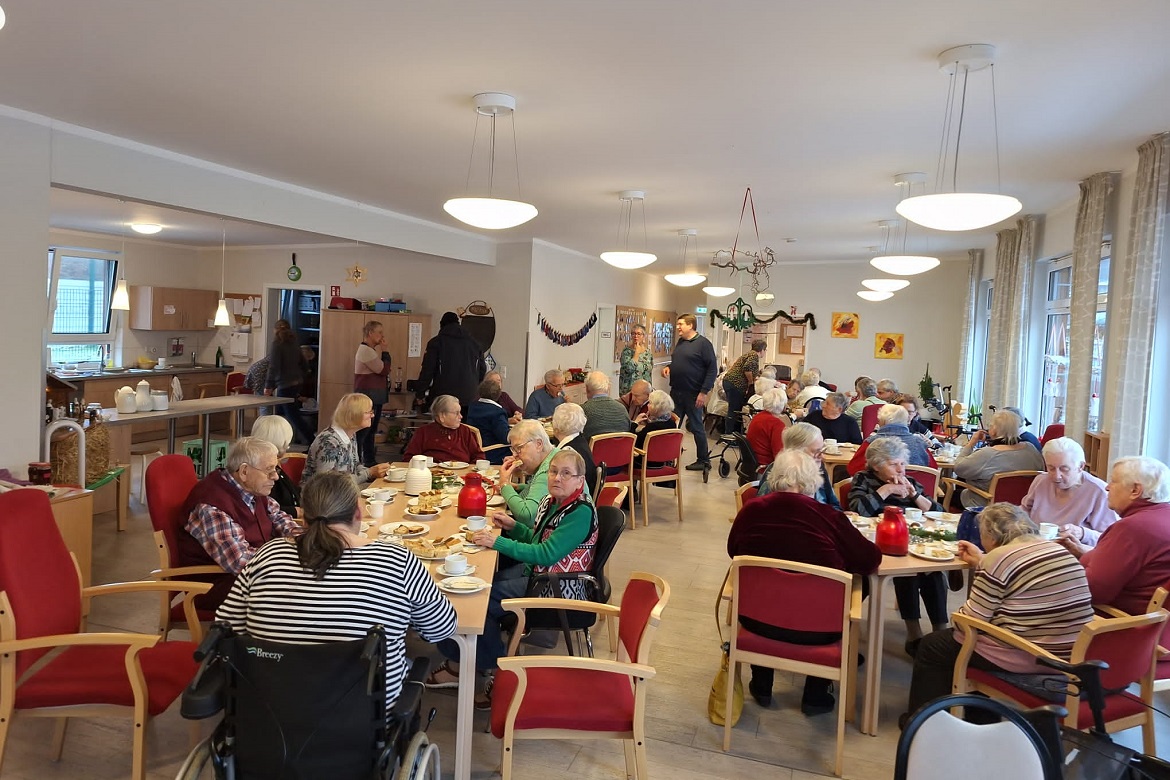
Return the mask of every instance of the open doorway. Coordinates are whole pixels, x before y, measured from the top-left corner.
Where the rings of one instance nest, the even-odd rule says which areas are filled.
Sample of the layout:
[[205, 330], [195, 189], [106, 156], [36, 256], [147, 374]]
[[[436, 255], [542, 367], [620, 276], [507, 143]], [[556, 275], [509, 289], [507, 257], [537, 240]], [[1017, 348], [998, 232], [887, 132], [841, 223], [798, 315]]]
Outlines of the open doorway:
[[[288, 285], [276, 287], [266, 287], [266, 325], [263, 338], [269, 339], [274, 323], [279, 319], [287, 320], [297, 340], [306, 363], [306, 372], [301, 394], [306, 400], [302, 401], [301, 410], [314, 430], [318, 430], [318, 414], [319, 382], [318, 369], [320, 358], [322, 288], [314, 286]], [[267, 342], [263, 346], [257, 345], [258, 351], [263, 350], [266, 354], [269, 348]]]

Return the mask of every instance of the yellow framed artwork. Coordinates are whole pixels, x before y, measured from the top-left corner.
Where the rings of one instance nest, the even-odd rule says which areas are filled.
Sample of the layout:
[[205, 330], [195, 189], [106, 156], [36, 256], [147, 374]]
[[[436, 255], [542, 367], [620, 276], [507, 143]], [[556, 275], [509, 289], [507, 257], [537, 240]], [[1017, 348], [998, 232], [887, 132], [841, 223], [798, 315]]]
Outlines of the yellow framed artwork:
[[875, 351], [874, 356], [878, 359], [903, 359], [904, 347], [904, 334], [898, 333], [877, 333], [875, 336]]
[[858, 314], [854, 312], [832, 312], [831, 338], [844, 338], [855, 339], [859, 338], [860, 323], [860, 319]]

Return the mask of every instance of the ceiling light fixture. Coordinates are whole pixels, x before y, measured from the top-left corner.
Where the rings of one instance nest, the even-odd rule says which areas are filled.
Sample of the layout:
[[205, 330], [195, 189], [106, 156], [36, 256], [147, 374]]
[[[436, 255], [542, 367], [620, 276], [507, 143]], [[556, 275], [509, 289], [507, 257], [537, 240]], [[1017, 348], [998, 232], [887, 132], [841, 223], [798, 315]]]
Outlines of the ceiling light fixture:
[[[517, 198], [520, 193], [520, 183], [514, 112], [517, 103], [513, 96], [502, 93], [481, 93], [474, 96], [475, 108], [477, 114], [476, 129], [478, 135], [479, 116], [490, 118], [488, 161], [488, 197], [468, 197], [449, 199], [443, 206], [445, 211], [460, 221], [477, 228], [496, 230], [511, 228], [525, 223], [537, 216], [538, 212], [534, 205], [518, 200], [508, 200], [494, 197], [494, 174], [496, 158], [496, 119], [502, 115], [512, 116], [512, 125]], [[472, 152], [468, 175], [467, 186], [469, 190], [475, 154], [475, 136], [473, 136]]]
[[162, 230], [162, 226], [154, 223], [132, 223], [131, 227], [135, 232], [146, 235], [153, 235], [158, 233]]
[[644, 267], [656, 261], [656, 255], [643, 251], [629, 251], [629, 235], [632, 223], [632, 215], [635, 201], [641, 205], [643, 236], [643, 250], [646, 244], [646, 229], [644, 199], [646, 192], [639, 190], [626, 190], [619, 193], [620, 205], [619, 210], [618, 241], [623, 244], [623, 249], [601, 253], [600, 258], [607, 263], [618, 268], [630, 270]]
[[687, 262], [687, 257], [692, 237], [695, 237], [696, 250], [697, 254], [697, 229], [686, 229], [677, 231], [680, 238], [680, 263], [683, 273], [667, 274], [664, 278], [671, 284], [682, 287], [692, 287], [701, 283], [706, 280], [706, 276], [690, 269]]
[[6, 16], [3, 8], [0, 8], [0, 29], [2, 29], [6, 22]]
[[863, 290], [856, 292], [857, 296], [866, 300], [876, 302], [886, 300], [893, 297], [893, 293], [886, 291]]
[[[869, 260], [872, 266], [885, 273], [902, 276], [915, 275], [931, 270], [940, 264], [939, 258], [933, 256], [909, 254], [906, 249], [909, 229], [905, 220], [892, 219], [879, 221], [879, 225], [885, 232], [881, 254]], [[899, 174], [895, 181], [899, 181], [904, 177], [916, 174]], [[892, 232], [901, 234], [891, 237]]]
[[[901, 200], [896, 209], [901, 216], [924, 227], [945, 231], [965, 231], [983, 228], [1001, 222], [1022, 210], [1022, 203], [1014, 197], [1001, 194], [1000, 166], [994, 71], [995, 47], [988, 44], [969, 44], [948, 49], [938, 55], [939, 67], [951, 80], [945, 111], [934, 194], [915, 195]], [[958, 192], [959, 151], [963, 133], [969, 75], [985, 69], [990, 70], [992, 120], [995, 147], [996, 193]], [[949, 177], [949, 191], [944, 191]]]
[[879, 278], [875, 279], [867, 279], [862, 281], [862, 285], [870, 290], [884, 292], [896, 292], [905, 288], [910, 284], [910, 280], [900, 279], [894, 279]]
[[[123, 221], [121, 233], [122, 241], [121, 251], [117, 265], [119, 276], [111, 301], [110, 310], [128, 311], [130, 308], [127, 283], [125, 279], [126, 248], [125, 241], [125, 224]], [[125, 201], [121, 202], [125, 205]]]
[[225, 279], [226, 255], [226, 225], [225, 221], [221, 219], [222, 238], [221, 251], [221, 284], [220, 295], [214, 321], [214, 327], [226, 327], [231, 325], [231, 319], [227, 309], [224, 289]]

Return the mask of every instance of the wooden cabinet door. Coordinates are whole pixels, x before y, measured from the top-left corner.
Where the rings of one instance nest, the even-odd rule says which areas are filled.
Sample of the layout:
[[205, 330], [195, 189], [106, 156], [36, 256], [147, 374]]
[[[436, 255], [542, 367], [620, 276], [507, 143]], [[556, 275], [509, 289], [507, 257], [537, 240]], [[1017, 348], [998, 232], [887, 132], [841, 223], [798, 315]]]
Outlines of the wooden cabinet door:
[[214, 325], [208, 325], [213, 321], [218, 305], [218, 291], [199, 289], [186, 290], [184, 309], [186, 321], [186, 330], [214, 330]]

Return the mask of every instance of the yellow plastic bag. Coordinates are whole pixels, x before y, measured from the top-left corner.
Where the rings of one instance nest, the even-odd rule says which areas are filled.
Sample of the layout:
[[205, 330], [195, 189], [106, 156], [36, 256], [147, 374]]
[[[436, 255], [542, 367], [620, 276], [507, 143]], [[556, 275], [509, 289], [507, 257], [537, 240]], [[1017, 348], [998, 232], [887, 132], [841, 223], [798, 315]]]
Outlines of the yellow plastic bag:
[[[713, 724], [720, 726], [725, 725], [725, 715], [727, 680], [729, 673], [729, 647], [725, 644], [723, 649], [720, 668], [714, 679], [709, 695], [707, 708], [709, 719]], [[732, 727], [737, 723], [742, 713], [744, 702], [744, 688], [741, 676], [736, 674], [733, 691], [731, 721]]]

